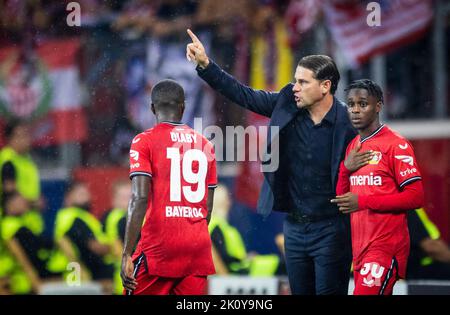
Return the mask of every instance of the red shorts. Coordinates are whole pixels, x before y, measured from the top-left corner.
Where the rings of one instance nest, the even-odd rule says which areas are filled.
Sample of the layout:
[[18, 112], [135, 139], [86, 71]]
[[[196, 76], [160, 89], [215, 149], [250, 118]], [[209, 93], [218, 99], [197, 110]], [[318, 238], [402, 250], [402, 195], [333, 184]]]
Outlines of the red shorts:
[[207, 276], [199, 276], [193, 275], [180, 278], [171, 278], [148, 275], [145, 255], [141, 254], [135, 261], [134, 264], [135, 266], [133, 275], [137, 283], [136, 289], [133, 291], [124, 290], [124, 295], [202, 295], [206, 294], [207, 282]]
[[399, 277], [398, 272], [398, 266], [397, 259], [393, 257], [390, 264], [377, 262], [376, 259], [370, 259], [370, 258], [363, 260], [361, 269], [357, 271], [354, 271], [354, 278], [355, 284], [354, 295], [392, 295], [393, 289], [394, 286]]

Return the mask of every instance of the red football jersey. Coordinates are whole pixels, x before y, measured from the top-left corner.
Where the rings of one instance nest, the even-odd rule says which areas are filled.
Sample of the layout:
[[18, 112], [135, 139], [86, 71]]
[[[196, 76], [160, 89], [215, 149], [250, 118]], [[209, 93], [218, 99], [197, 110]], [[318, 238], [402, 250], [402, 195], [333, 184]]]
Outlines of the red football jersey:
[[[393, 131], [389, 127], [382, 125], [371, 135], [361, 140], [359, 135], [354, 138], [347, 147], [346, 155], [361, 142], [361, 151], [373, 150], [375, 154], [370, 163], [350, 175], [350, 192], [360, 195], [382, 195], [398, 193], [404, 186], [417, 180], [422, 180], [413, 149], [409, 141]], [[383, 212], [367, 209], [361, 209], [351, 214], [351, 225], [353, 256], [354, 269], [359, 271], [362, 258], [373, 255], [377, 259], [381, 256], [389, 260], [385, 262], [388, 266], [393, 256], [397, 257], [400, 277], [405, 277], [406, 262], [409, 252], [409, 234], [407, 226], [406, 215], [404, 211]]]
[[213, 144], [186, 124], [163, 122], [150, 129], [137, 135], [133, 140], [130, 151], [130, 178], [137, 175], [148, 176], [152, 178], [150, 196], [144, 223], [141, 232], [141, 236], [133, 256], [133, 260], [144, 251], [149, 274], [164, 277], [183, 277], [189, 275], [207, 275], [215, 273], [211, 251], [211, 242], [206, 221], [208, 188], [214, 188], [217, 184], [216, 164]]

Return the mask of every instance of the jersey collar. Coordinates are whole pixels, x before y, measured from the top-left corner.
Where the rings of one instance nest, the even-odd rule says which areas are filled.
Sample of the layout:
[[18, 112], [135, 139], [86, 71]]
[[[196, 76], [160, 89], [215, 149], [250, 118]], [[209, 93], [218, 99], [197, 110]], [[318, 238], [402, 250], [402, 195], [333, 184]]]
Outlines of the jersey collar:
[[171, 124], [169, 125], [181, 126], [186, 124], [180, 122], [166, 121], [162, 121], [159, 123]]
[[386, 125], [382, 124], [380, 127], [375, 130], [372, 134], [368, 136], [363, 139], [360, 140], [360, 143], [362, 143], [374, 137], [379, 133], [380, 133], [383, 128]]

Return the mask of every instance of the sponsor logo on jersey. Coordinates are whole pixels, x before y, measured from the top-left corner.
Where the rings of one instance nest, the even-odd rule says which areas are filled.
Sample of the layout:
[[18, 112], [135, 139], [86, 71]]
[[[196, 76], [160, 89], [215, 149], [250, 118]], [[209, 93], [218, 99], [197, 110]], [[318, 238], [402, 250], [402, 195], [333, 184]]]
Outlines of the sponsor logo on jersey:
[[408, 148], [408, 144], [406, 143], [403, 145], [400, 144], [398, 145], [400, 149], [406, 150]]
[[381, 160], [382, 156], [382, 153], [378, 151], [373, 151], [373, 157], [369, 162], [369, 164], [374, 165], [378, 164]]
[[130, 157], [136, 161], [138, 161], [139, 157], [139, 152], [135, 150], [130, 150]]
[[409, 169], [408, 167], [408, 169], [404, 171], [400, 171], [400, 175], [403, 177], [413, 174], [417, 172], [417, 170], [418, 169], [414, 168]]
[[135, 164], [131, 164], [130, 167], [132, 169], [139, 168], [140, 167], [140, 163], [133, 163]]
[[201, 208], [198, 208], [186, 206], [166, 206], [166, 217], [172, 217], [193, 218], [204, 218]]
[[140, 138], [134, 138], [132, 141], [133, 144], [135, 144], [139, 142], [140, 140]]
[[413, 162], [413, 158], [412, 156], [404, 155], [396, 155], [395, 158], [401, 160], [401, 161], [410, 165], [413, 166], [414, 160]]
[[372, 172], [368, 175], [358, 175], [350, 176], [350, 181], [352, 186], [381, 186], [382, 184], [382, 180], [381, 176], [374, 176]]
[[385, 268], [377, 263], [373, 262], [374, 263], [365, 263], [363, 267], [360, 271], [360, 275], [363, 276], [363, 286], [371, 287], [376, 286], [381, 286], [381, 278], [384, 272]]

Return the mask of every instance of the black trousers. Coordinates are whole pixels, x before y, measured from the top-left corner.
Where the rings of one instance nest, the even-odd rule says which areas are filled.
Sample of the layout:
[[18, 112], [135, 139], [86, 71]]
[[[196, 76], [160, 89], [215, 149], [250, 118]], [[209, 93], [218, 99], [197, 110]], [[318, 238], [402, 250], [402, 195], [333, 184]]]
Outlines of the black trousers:
[[285, 248], [286, 256], [286, 265], [292, 294], [299, 295], [347, 295], [350, 275], [351, 261], [351, 245], [349, 219], [348, 216], [338, 215], [337, 216], [315, 222], [305, 223], [295, 222], [287, 217], [284, 223]]

